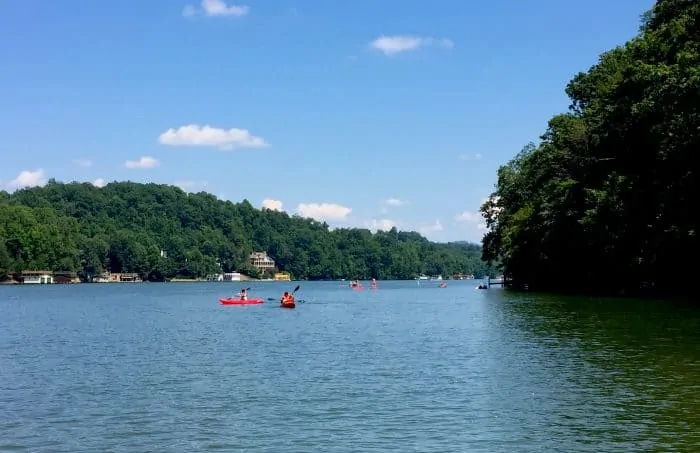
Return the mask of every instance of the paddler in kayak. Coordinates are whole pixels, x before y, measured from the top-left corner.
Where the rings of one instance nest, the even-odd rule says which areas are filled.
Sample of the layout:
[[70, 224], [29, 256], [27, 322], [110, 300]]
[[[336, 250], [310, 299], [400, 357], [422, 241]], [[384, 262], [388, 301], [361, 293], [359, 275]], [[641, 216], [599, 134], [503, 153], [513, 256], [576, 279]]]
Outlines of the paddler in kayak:
[[289, 292], [285, 292], [282, 297], [281, 300], [281, 304], [284, 305], [288, 304], [295, 303], [295, 297], [291, 294]]
[[372, 278], [371, 283], [371, 289], [376, 289], [377, 287], [377, 283], [375, 278]]
[[247, 291], [246, 289], [242, 289], [238, 295], [237, 295], [240, 299], [245, 301], [248, 299], [247, 295]]

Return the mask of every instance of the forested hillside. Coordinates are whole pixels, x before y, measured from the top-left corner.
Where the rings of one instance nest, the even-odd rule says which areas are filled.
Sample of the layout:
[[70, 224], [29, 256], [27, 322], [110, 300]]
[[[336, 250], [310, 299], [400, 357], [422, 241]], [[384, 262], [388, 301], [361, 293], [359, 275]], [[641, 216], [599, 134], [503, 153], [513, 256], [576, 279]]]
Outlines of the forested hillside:
[[685, 0], [659, 0], [644, 17], [640, 33], [629, 42], [602, 55], [596, 65], [572, 79], [565, 89], [571, 100], [570, 112], [552, 117], [539, 144], [531, 144], [498, 172], [497, 188], [491, 200], [481, 208], [491, 230], [484, 239], [483, 257], [488, 260], [501, 259], [505, 271], [517, 283], [528, 284], [530, 289], [617, 293], [646, 293], [666, 294], [693, 290], [688, 283], [695, 267], [684, 263], [697, 254], [698, 161], [691, 156], [700, 147], [700, 2]]
[[[237, 204], [220, 200], [208, 193], [188, 194], [174, 186], [125, 182], [113, 183], [101, 188], [85, 183], [62, 183], [51, 180], [45, 187], [20, 190], [11, 194], [0, 192], [0, 275], [30, 269], [71, 270], [86, 276], [108, 270], [115, 272], [137, 272], [145, 278], [158, 279], [165, 277], [202, 277], [209, 273], [234, 270], [257, 276], [257, 271], [248, 264], [251, 251], [267, 251], [282, 271], [288, 271], [297, 279], [328, 279], [353, 278], [408, 279], [420, 274], [485, 273], [487, 268], [481, 258], [480, 246], [466, 243], [446, 244], [432, 243], [417, 233], [395, 231], [373, 233], [364, 229], [339, 229], [330, 231], [326, 224], [274, 211], [255, 209], [247, 200]], [[161, 250], [167, 251], [167, 258], [161, 257]]]

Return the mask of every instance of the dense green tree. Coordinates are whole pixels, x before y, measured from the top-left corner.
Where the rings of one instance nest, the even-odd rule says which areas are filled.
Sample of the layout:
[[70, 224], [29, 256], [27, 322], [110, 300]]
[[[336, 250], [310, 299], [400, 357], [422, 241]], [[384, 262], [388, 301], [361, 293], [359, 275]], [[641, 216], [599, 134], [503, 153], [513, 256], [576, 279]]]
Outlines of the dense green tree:
[[498, 261], [516, 284], [527, 284], [531, 289], [623, 293], [686, 291], [693, 266], [679, 265], [684, 259], [697, 253], [697, 215], [693, 214], [697, 201], [697, 161], [690, 157], [700, 144], [700, 2], [688, 0], [659, 0], [645, 16], [639, 34], [627, 43], [602, 55], [595, 66], [573, 78], [565, 90], [571, 100], [570, 112], [553, 117], [539, 143], [529, 145], [511, 161], [499, 169], [497, 187], [490, 200], [481, 207], [490, 229], [483, 242], [483, 258], [491, 263]]
[[10, 194], [0, 191], [0, 273], [15, 273], [25, 269], [74, 270], [86, 277], [108, 270], [114, 272], [135, 272], [146, 278], [157, 280], [172, 277], [200, 277], [219, 271], [240, 271], [253, 277], [264, 276], [247, 261], [252, 251], [266, 251], [276, 262], [279, 270], [290, 272], [296, 279], [329, 279], [352, 278], [409, 279], [422, 273], [433, 274], [473, 273], [480, 277], [490, 270], [481, 259], [479, 245], [462, 243], [440, 244], [430, 242], [417, 233], [396, 231], [372, 233], [365, 229], [330, 229], [325, 223], [264, 209], [256, 209], [246, 200], [236, 204], [220, 200], [208, 193], [188, 194], [174, 186], [126, 182], [112, 183], [101, 189], [86, 183], [61, 183], [51, 179], [46, 186], [20, 190]]

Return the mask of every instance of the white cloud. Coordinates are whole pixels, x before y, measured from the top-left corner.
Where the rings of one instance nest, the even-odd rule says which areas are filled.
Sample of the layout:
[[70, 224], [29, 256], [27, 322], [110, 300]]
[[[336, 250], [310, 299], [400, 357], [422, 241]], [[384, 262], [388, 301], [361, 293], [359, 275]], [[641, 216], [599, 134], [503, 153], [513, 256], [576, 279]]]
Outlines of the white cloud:
[[454, 47], [454, 42], [449, 39], [443, 38], [438, 40], [438, 44], [443, 47], [449, 49], [455, 48]]
[[479, 231], [487, 231], [485, 220], [479, 212], [465, 211], [455, 216], [455, 220], [459, 223], [474, 228]]
[[383, 35], [370, 43], [370, 47], [380, 51], [389, 56], [403, 52], [416, 50], [420, 48], [437, 44], [438, 45], [445, 48], [450, 48], [454, 47], [454, 43], [450, 40], [445, 38], [439, 39], [428, 37], [424, 37], [405, 35], [387, 36]]
[[173, 184], [181, 189], [186, 192], [198, 192], [205, 189], [208, 185], [207, 181], [182, 180], [173, 182]]
[[87, 159], [74, 159], [73, 162], [76, 165], [84, 168], [88, 168], [92, 166], [93, 162], [91, 160]]
[[91, 182], [93, 183], [90, 183], [96, 187], [101, 188], [105, 186], [106, 185], [106, 181], [102, 178], [98, 178], [95, 180]]
[[126, 168], [133, 169], [146, 169], [153, 168], [159, 165], [159, 161], [152, 157], [148, 156], [144, 156], [135, 161], [127, 160], [124, 165]]
[[[480, 210], [481, 206], [491, 199], [489, 198], [485, 198], [481, 200], [478, 211], [473, 211], [467, 210], [460, 213], [455, 216], [455, 221], [462, 226], [471, 237], [468, 239], [473, 240], [480, 241], [488, 230], [487, 223]], [[499, 206], [495, 206], [489, 211], [488, 216], [492, 219], [496, 220], [501, 209]], [[498, 204], [500, 197], [494, 197], [491, 201]]]
[[20, 172], [16, 178], [11, 181], [6, 185], [7, 189], [12, 190], [45, 185], [47, 181], [43, 169], [38, 169], [33, 171], [25, 170]]
[[187, 4], [184, 8], [182, 14], [185, 17], [192, 17], [196, 15], [197, 14], [197, 10], [194, 6]]
[[247, 15], [251, 9], [247, 6], [243, 5], [228, 5], [224, 0], [202, 0], [200, 4], [201, 6], [201, 11], [192, 5], [186, 5], [182, 14], [186, 17], [191, 17], [196, 15], [200, 12], [207, 16], [232, 16], [239, 17]]
[[481, 205], [482, 205], [488, 201], [491, 200], [492, 204], [492, 206], [489, 211], [488, 214], [490, 218], [492, 218], [496, 219], [500, 213], [502, 209], [502, 206], [498, 206], [501, 197], [499, 196], [494, 196], [494, 197], [482, 199]]
[[343, 220], [351, 213], [352, 209], [338, 204], [330, 203], [308, 203], [310, 204], [300, 203], [297, 207], [297, 212], [303, 217], [312, 218], [320, 221], [331, 220]]
[[161, 134], [158, 139], [161, 144], [171, 146], [187, 146], [216, 147], [220, 149], [249, 148], [260, 148], [270, 146], [262, 137], [253, 136], [247, 129], [232, 128], [227, 130], [219, 128], [212, 127], [208, 125], [202, 126], [191, 124], [190, 125], [182, 126], [177, 129], [171, 128]]
[[423, 234], [428, 234], [443, 231], [443, 226], [439, 219], [437, 220], [436, 220], [434, 224], [425, 226], [419, 228], [419, 231]]
[[264, 199], [262, 202], [262, 207], [270, 210], [277, 211], [283, 211], [283, 204], [282, 202], [278, 200], [268, 199]]
[[401, 206], [408, 204], [408, 202], [407, 201], [395, 198], [391, 197], [393, 198], [386, 199], [384, 203], [388, 206], [392, 206], [396, 207]]
[[203, 9], [208, 16], [246, 16], [249, 12], [249, 7], [244, 5], [228, 5], [222, 0], [202, 0], [201, 5]]
[[480, 160], [483, 158], [482, 154], [478, 153], [474, 154], [460, 154], [459, 159], [462, 160], [467, 161]]
[[381, 219], [377, 220], [373, 219], [365, 223], [366, 227], [371, 230], [376, 231], [382, 230], [383, 231], [389, 231], [394, 227], [398, 226], [397, 222], [389, 219]]

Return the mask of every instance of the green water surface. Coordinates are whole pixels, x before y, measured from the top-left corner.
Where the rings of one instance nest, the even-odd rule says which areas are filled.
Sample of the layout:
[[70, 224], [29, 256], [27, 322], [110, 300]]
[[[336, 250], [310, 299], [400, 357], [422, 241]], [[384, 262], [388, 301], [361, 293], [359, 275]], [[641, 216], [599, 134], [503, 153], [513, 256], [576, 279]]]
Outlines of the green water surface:
[[[352, 291], [342, 282], [302, 282], [298, 297], [305, 300], [294, 310], [280, 309], [275, 302], [243, 307], [219, 305], [218, 300], [239, 290], [237, 283], [100, 284], [0, 287], [0, 451], [55, 452], [378, 452], [700, 452], [700, 309], [667, 302], [568, 298], [475, 289], [476, 282], [463, 281], [439, 290], [436, 282], [380, 282], [378, 291]], [[253, 283], [250, 297], [276, 297], [297, 284]]]

